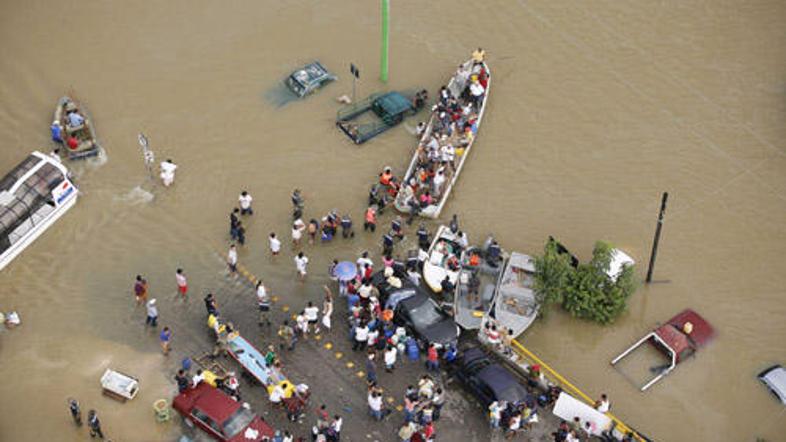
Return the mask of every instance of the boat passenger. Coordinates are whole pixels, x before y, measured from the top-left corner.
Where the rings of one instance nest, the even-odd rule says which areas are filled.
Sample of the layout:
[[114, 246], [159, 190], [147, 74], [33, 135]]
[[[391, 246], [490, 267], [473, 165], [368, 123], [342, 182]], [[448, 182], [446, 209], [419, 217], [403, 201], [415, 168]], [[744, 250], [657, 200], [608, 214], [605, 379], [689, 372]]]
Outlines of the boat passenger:
[[470, 85], [469, 89], [473, 103], [477, 107], [479, 108], [482, 102], [484, 93], [485, 93], [485, 88], [478, 82], [478, 77], [473, 75], [472, 79], [472, 83]]
[[480, 63], [484, 61], [485, 56], [485, 52], [482, 48], [478, 47], [472, 54], [472, 58], [474, 63]]
[[449, 270], [453, 271], [457, 271], [459, 268], [459, 261], [457, 257], [455, 255], [451, 254], [448, 258], [446, 262], [446, 266]]
[[62, 128], [59, 121], [55, 120], [50, 127], [52, 140], [59, 143], [63, 143], [62, 132]]
[[440, 168], [437, 172], [433, 180], [433, 193], [435, 197], [439, 198], [441, 195], [443, 184], [445, 183], [446, 179], [444, 172], [444, 168]]
[[461, 247], [461, 248], [465, 248], [469, 245], [468, 241], [468, 237], [466, 233], [462, 231], [459, 231], [457, 235], [458, 242]]
[[67, 143], [68, 147], [72, 150], [74, 150], [78, 148], [80, 143], [78, 139], [74, 134], [70, 134], [67, 139]]
[[380, 173], [379, 177], [379, 183], [385, 186], [391, 185], [390, 184], [390, 182], [393, 177], [392, 171], [390, 167], [385, 167], [382, 173]]
[[74, 109], [71, 113], [70, 111], [67, 116], [68, 120], [68, 124], [71, 129], [80, 128], [85, 121], [85, 118], [79, 113], [78, 109]]

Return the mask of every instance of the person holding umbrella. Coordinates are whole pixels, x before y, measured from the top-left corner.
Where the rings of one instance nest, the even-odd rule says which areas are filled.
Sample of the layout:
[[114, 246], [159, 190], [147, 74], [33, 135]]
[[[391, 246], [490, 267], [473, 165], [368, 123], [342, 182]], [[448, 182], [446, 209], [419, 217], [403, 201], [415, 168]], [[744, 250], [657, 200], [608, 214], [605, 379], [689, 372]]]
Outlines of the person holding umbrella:
[[333, 269], [333, 275], [338, 279], [339, 285], [339, 294], [346, 297], [347, 291], [347, 283], [356, 277], [357, 273], [357, 268], [354, 262], [347, 261], [344, 261], [337, 263]]

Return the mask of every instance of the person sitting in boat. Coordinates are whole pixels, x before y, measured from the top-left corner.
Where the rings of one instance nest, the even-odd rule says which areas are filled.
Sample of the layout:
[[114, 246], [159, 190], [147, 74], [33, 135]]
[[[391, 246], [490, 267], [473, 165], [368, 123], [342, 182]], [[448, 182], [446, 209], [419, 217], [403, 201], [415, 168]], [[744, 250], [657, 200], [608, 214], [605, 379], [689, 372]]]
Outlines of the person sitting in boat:
[[444, 167], [440, 167], [433, 179], [432, 183], [433, 185], [433, 193], [435, 197], [439, 198], [442, 193], [442, 189], [446, 179]]
[[451, 254], [448, 258], [446, 262], [446, 266], [449, 270], [453, 271], [457, 271], [459, 268], [459, 261], [455, 254]]
[[75, 134], [70, 134], [72, 135], [69, 135], [66, 141], [67, 146], [72, 150], [74, 150], [78, 148], [80, 143], [78, 139]]
[[79, 128], [85, 123], [85, 118], [79, 113], [78, 109], [74, 108], [75, 109], [67, 114], [68, 121], [68, 125], [73, 129]]
[[479, 108], [482, 102], [485, 91], [485, 88], [479, 83], [477, 75], [473, 75], [471, 79], [471, 83], [469, 89], [471, 97], [470, 97], [474, 105]]
[[379, 176], [379, 183], [387, 187], [390, 183], [390, 181], [393, 176], [391, 168], [386, 166], [383, 170], [383, 171]]
[[434, 200], [429, 191], [427, 189], [420, 197], [419, 199], [421, 208], [425, 208], [433, 204]]
[[478, 47], [472, 54], [472, 59], [475, 64], [483, 62], [485, 57], [485, 52], [482, 48]]

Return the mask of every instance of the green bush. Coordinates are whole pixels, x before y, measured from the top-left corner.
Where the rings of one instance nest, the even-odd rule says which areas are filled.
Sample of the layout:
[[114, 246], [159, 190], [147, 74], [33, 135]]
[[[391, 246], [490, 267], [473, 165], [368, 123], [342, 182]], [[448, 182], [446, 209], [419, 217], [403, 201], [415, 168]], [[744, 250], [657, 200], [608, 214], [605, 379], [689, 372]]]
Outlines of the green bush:
[[625, 309], [627, 299], [635, 292], [637, 285], [633, 266], [625, 266], [615, 281], [606, 274], [609, 267], [613, 248], [610, 244], [600, 241], [596, 243], [591, 261], [574, 268], [570, 266], [569, 256], [558, 254], [555, 243], [548, 241], [545, 247], [543, 256], [535, 259], [536, 268], [534, 289], [541, 303], [541, 311], [544, 315], [550, 304], [558, 303], [575, 317], [592, 320], [604, 324], [612, 323]]

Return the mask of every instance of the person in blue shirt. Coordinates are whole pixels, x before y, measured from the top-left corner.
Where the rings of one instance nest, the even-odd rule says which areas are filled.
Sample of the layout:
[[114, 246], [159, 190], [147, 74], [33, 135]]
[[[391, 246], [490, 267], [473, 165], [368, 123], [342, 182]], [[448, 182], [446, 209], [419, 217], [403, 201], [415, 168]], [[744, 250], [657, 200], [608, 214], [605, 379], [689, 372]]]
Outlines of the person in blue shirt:
[[68, 116], [68, 120], [69, 126], [73, 127], [77, 127], [81, 126], [84, 122], [85, 121], [84, 117], [79, 114], [77, 110], [73, 110], [75, 111], [69, 113]]
[[52, 140], [59, 143], [63, 143], [62, 132], [62, 128], [59, 123], [59, 122], [55, 120], [52, 124], [51, 128], [50, 126]]

